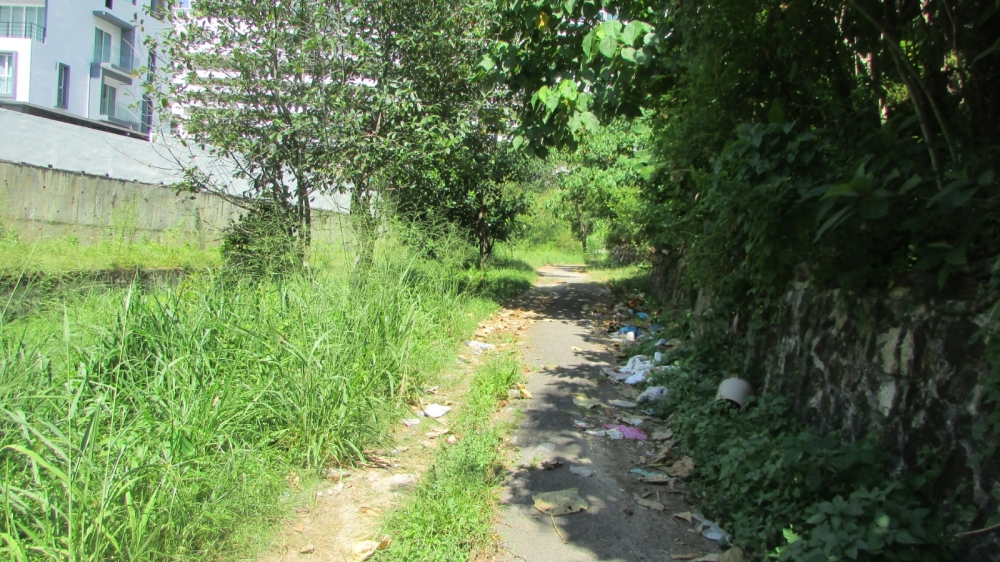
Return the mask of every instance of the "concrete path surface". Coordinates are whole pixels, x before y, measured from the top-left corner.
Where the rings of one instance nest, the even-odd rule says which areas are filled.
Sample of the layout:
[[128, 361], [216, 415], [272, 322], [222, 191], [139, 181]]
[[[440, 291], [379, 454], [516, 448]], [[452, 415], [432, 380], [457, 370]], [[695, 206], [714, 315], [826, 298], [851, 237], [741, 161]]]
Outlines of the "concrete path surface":
[[[601, 374], [601, 366], [615, 365], [616, 353], [605, 346], [608, 339], [591, 325], [582, 309], [585, 304], [611, 303], [611, 294], [599, 284], [590, 282], [580, 266], [557, 266], [541, 269], [538, 285], [508, 308], [531, 309], [539, 315], [523, 346], [524, 357], [532, 370], [526, 385], [535, 398], [516, 402], [522, 410], [521, 423], [513, 438], [518, 450], [518, 470], [509, 478], [502, 500], [502, 517], [496, 529], [502, 538], [503, 560], [535, 562], [632, 561], [665, 561], [694, 558], [690, 555], [718, 552], [718, 546], [692, 531], [692, 525], [671, 516], [691, 510], [680, 495], [666, 486], [645, 484], [627, 472], [657, 453], [661, 447], [651, 441], [618, 440], [588, 435], [574, 424], [574, 420], [591, 424], [596, 429], [614, 421], [613, 415], [627, 413], [607, 406], [610, 400], [623, 397], [620, 388]], [[533, 508], [532, 494], [574, 488], [589, 502], [588, 510], [552, 518]], [[580, 393], [599, 401], [602, 405], [587, 411], [575, 405], [572, 398]], [[665, 504], [664, 512], [645, 508], [636, 503], [637, 496]], [[571, 470], [571, 466], [592, 469], [593, 475], [584, 476]], [[543, 461], [562, 465], [548, 470], [542, 468]]]

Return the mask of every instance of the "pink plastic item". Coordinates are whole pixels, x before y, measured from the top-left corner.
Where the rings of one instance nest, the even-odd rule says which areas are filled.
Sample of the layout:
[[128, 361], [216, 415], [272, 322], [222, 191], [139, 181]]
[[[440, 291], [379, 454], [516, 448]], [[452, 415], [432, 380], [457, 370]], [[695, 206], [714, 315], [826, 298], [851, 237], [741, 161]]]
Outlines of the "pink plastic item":
[[630, 439], [644, 441], [648, 438], [642, 429], [625, 425], [611, 425], [609, 424], [602, 426], [606, 429], [616, 429], [621, 432], [625, 439]]

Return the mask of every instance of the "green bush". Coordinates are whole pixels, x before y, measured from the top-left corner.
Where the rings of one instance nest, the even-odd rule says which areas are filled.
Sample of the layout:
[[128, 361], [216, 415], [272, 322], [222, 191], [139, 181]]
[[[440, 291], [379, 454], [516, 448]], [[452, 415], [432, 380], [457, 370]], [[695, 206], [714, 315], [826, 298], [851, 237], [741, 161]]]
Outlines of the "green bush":
[[[675, 366], [650, 381], [669, 387], [668, 397], [656, 407], [665, 418], [668, 414], [683, 451], [694, 459], [698, 468], [689, 481], [703, 509], [732, 535], [732, 541], [752, 554], [769, 552], [783, 560], [945, 560], [949, 547], [941, 511], [931, 512], [932, 500], [921, 492], [924, 476], [892, 474], [891, 459], [874, 436], [846, 444], [836, 432], [821, 436], [796, 420], [786, 400], [770, 394], [753, 400], [741, 410], [713, 399], [719, 382], [732, 366], [718, 347], [705, 347], [671, 353], [667, 359]], [[701, 345], [713, 340], [706, 336]]]
[[275, 203], [261, 202], [255, 204], [241, 217], [224, 230], [221, 252], [228, 270], [254, 277], [263, 277], [287, 274], [302, 267], [304, 256], [305, 242], [302, 238], [294, 210]]

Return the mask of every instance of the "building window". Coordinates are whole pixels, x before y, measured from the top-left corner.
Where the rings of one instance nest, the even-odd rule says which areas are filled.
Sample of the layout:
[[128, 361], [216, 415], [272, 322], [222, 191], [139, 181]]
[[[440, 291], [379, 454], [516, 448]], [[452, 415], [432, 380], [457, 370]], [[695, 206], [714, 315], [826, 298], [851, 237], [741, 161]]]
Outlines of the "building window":
[[110, 63], [112, 55], [111, 50], [112, 35], [100, 29], [95, 29], [94, 63]]
[[113, 118], [115, 117], [116, 101], [116, 96], [117, 92], [116, 88], [107, 84], [102, 84], [100, 104], [100, 114]]
[[12, 97], [15, 93], [15, 53], [4, 53], [0, 52], [0, 97]]
[[69, 66], [62, 64], [58, 64], [57, 69], [57, 92], [56, 107], [66, 109], [68, 108], [69, 102], [70, 72]]
[[0, 37], [23, 38], [32, 38], [38, 41], [43, 41], [45, 32], [45, 7], [0, 5]]

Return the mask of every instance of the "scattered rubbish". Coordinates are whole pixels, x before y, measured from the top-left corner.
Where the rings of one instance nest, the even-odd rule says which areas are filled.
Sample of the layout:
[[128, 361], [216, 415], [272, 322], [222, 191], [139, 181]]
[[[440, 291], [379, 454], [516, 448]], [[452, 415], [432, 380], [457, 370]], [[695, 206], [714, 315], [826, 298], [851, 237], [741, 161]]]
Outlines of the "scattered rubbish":
[[404, 419], [400, 421], [404, 426], [409, 427], [413, 427], [420, 424], [420, 419], [418, 418], [412, 418], [408, 419]]
[[660, 347], [665, 345], [666, 344], [666, 340], [661, 338], [655, 344], [656, 347]]
[[576, 346], [572, 346], [571, 349], [573, 351], [583, 351], [580, 347]]
[[549, 515], [556, 516], [574, 513], [582, 510], [586, 510], [589, 506], [586, 500], [580, 496], [578, 488], [569, 488], [571, 489], [535, 494], [532, 497], [534, 507], [539, 511]]
[[573, 473], [585, 477], [589, 477], [593, 475], [594, 471], [589, 468], [581, 466], [572, 466], [569, 470]]
[[475, 350], [480, 353], [490, 350], [496, 350], [496, 345], [492, 344], [481, 342], [475, 340], [471, 340], [467, 342], [467, 346]]
[[654, 352], [653, 361], [655, 363], [660, 363], [663, 361], [663, 357], [664, 357], [662, 353], [658, 351]]
[[647, 436], [644, 431], [638, 428], [625, 425], [604, 425], [603, 427], [609, 431], [617, 431], [621, 433], [624, 438], [643, 441], [647, 440]]
[[428, 417], [435, 418], [439, 418], [443, 416], [452, 409], [450, 406], [444, 406], [435, 403], [425, 407], [423, 411]]
[[706, 519], [705, 517], [698, 513], [694, 513], [693, 518], [698, 521], [697, 531], [710, 540], [717, 541], [728, 541], [729, 535], [719, 527], [717, 523]]
[[648, 356], [642, 355], [635, 355], [625, 365], [618, 370], [624, 373], [634, 373], [647, 370], [652, 366]]
[[418, 480], [417, 476], [413, 474], [396, 474], [389, 478], [389, 486], [392, 488], [397, 488], [415, 485]]
[[672, 447], [676, 444], [677, 440], [675, 439], [671, 439], [664, 444], [663, 448], [653, 460], [647, 464], [651, 466], [665, 464], [672, 450]]
[[682, 512], [680, 513], [676, 513], [671, 516], [673, 518], [678, 518], [690, 523], [693, 521], [693, 516], [691, 512]]
[[592, 427], [592, 425], [591, 424], [581, 420], [575, 420], [575, 419], [571, 421], [575, 427], [582, 429], [588, 429]]
[[616, 399], [609, 401], [611, 405], [622, 408], [636, 408], [636, 403], [628, 401]]
[[516, 387], [520, 394], [520, 397], [524, 399], [533, 399], [533, 395], [529, 392], [524, 384], [518, 383]]
[[671, 466], [666, 469], [668, 475], [678, 478], [684, 478], [691, 475], [695, 467], [693, 460], [689, 456], [685, 456], [674, 462]]
[[648, 509], [652, 509], [658, 511], [665, 511], [666, 507], [661, 502], [640, 497], [639, 495], [634, 496], [635, 503], [643, 507]]
[[391, 543], [391, 538], [388, 536], [384, 536], [379, 541], [369, 540], [363, 541], [356, 543], [352, 549], [353, 554], [357, 560], [366, 560], [372, 557], [378, 550], [382, 550], [388, 548]]
[[636, 402], [640, 403], [647, 402], [656, 402], [665, 398], [667, 394], [667, 388], [662, 386], [654, 386], [646, 389], [636, 398]]
[[673, 437], [673, 433], [672, 429], [668, 429], [663, 431], [655, 431], [650, 435], [650, 439], [657, 441], [664, 441]]
[[643, 382], [648, 371], [643, 371], [634, 374], [625, 379], [625, 384], [631, 385], [635, 385]]
[[512, 389], [508, 389], [507, 394], [508, 392], [508, 398], [515, 399], [519, 398], [520, 396], [520, 392], [519, 390], [515, 388], [510, 388]]
[[432, 439], [447, 434], [450, 430], [445, 427], [439, 427], [425, 433], [425, 437]]
[[603, 430], [587, 430], [586, 429], [585, 434], [593, 436], [602, 437], [608, 436], [607, 435], [607, 431]]
[[315, 552], [315, 547], [311, 542], [300, 549], [299, 552], [301, 554], [310, 554], [314, 552]]
[[453, 445], [457, 443], [459, 439], [459, 437], [455, 435], [450, 435], [446, 440], [447, 444]]
[[576, 395], [573, 399], [574, 404], [580, 407], [587, 409], [593, 408], [599, 404], [598, 401], [588, 398], [584, 395]]
[[747, 399], [753, 392], [752, 387], [748, 381], [736, 377], [726, 379], [721, 382], [716, 396], [716, 400], [726, 400], [741, 407], [745, 405]]
[[624, 438], [624, 433], [616, 428], [606, 429], [606, 434], [610, 439], [615, 440], [620, 440]]
[[624, 417], [619, 420], [631, 426], [638, 426], [642, 424], [645, 420], [641, 417]]
[[547, 459], [540, 462], [540, 467], [544, 470], [552, 470], [560, 467], [565, 463], [559, 459]]
[[629, 470], [629, 473], [639, 475], [646, 478], [661, 478], [666, 476], [663, 472], [655, 471], [650, 471], [645, 469], [639, 468], [634, 468]]
[[647, 320], [651, 317], [648, 313], [642, 312], [637, 312], [635, 315], [638, 319], [643, 320]]

